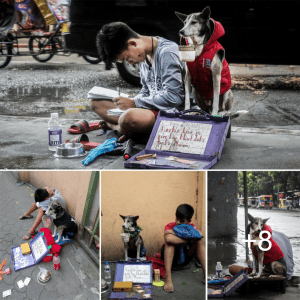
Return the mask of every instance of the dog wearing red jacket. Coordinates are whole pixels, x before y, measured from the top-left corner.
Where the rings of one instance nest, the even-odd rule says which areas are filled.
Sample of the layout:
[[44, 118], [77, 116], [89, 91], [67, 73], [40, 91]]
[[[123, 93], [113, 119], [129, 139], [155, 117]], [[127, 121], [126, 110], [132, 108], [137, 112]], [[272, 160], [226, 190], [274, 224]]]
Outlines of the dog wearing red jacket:
[[[263, 266], [265, 266], [264, 272], [271, 274], [270, 278], [271, 277], [275, 277], [282, 276], [286, 277], [287, 268], [286, 263], [283, 252], [275, 241], [272, 237], [272, 231], [271, 227], [266, 224], [268, 219], [263, 219], [251, 216], [248, 212], [248, 216], [250, 223], [247, 227], [247, 237], [250, 233], [252, 255], [253, 261], [253, 270], [250, 276], [254, 276], [254, 278], [260, 278], [263, 272]], [[259, 235], [261, 231], [265, 231], [269, 232], [270, 239], [267, 233], [263, 233], [262, 236], [264, 240], [260, 243], [261, 239], [260, 239]], [[256, 276], [256, 261], [258, 261], [258, 272]], [[269, 243], [271, 243], [270, 249], [266, 251], [261, 250], [269, 248]]]

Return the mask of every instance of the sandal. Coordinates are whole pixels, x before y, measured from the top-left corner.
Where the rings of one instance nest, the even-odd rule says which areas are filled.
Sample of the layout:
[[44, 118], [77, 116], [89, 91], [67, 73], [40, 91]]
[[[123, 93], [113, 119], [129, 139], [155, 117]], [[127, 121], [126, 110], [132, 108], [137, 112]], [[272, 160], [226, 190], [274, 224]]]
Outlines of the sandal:
[[85, 133], [90, 131], [99, 129], [99, 122], [95, 122], [89, 123], [85, 120], [81, 120], [71, 125], [71, 127], [67, 130], [69, 133], [76, 134], [80, 134]]
[[38, 234], [38, 233], [36, 230], [33, 234], [29, 232], [27, 232], [23, 238], [24, 240], [28, 240], [32, 238], [34, 236]]
[[31, 214], [30, 217], [26, 217], [24, 214], [23, 216], [19, 217], [19, 221], [20, 220], [32, 219], [33, 217]]
[[78, 136], [77, 136], [72, 139], [64, 141], [66, 142], [64, 143], [81, 143], [83, 146], [84, 150], [90, 150], [96, 148], [100, 143], [93, 142], [89, 142], [89, 139], [87, 135], [86, 134], [82, 134]]

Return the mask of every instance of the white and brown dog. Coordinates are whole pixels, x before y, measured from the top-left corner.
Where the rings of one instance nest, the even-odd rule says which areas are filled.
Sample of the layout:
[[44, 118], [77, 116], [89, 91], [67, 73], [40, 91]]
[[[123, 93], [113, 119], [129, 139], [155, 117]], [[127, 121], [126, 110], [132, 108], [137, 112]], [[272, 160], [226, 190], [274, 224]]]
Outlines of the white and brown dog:
[[139, 216], [132, 216], [130, 215], [126, 216], [120, 215], [120, 217], [124, 220], [124, 224], [122, 226], [123, 230], [123, 234], [124, 233], [129, 235], [129, 239], [123, 238], [125, 253], [125, 260], [127, 261], [129, 257], [134, 258], [140, 259], [141, 257], [141, 252], [144, 251], [144, 245], [143, 240], [139, 232], [143, 229], [139, 226], [138, 226], [136, 221], [138, 220]]
[[179, 32], [181, 36], [185, 37], [190, 45], [194, 44], [196, 52], [196, 57], [195, 61], [186, 63], [185, 92], [185, 109], [190, 109], [190, 99], [191, 85], [193, 85], [194, 98], [199, 107], [206, 112], [212, 115], [227, 115], [231, 117], [236, 117], [243, 113], [247, 113], [247, 111], [239, 111], [234, 114], [227, 112], [231, 109], [234, 98], [231, 89], [231, 77], [229, 67], [225, 57], [225, 51], [221, 44], [218, 42], [218, 38], [224, 35], [225, 31], [222, 24], [210, 18], [211, 12], [208, 6], [201, 12], [188, 15], [176, 12], [177, 17], [184, 23], [184, 27]]

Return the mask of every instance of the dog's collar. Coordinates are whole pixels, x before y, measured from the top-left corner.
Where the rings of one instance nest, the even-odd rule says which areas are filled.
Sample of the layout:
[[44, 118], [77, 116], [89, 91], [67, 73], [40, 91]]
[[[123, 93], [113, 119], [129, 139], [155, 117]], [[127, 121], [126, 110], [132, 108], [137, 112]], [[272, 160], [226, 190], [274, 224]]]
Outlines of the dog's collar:
[[130, 231], [127, 229], [123, 228], [123, 233], [128, 233], [130, 234], [130, 238], [137, 236], [140, 232], [140, 231], [144, 230], [139, 226], [137, 226], [134, 231]]

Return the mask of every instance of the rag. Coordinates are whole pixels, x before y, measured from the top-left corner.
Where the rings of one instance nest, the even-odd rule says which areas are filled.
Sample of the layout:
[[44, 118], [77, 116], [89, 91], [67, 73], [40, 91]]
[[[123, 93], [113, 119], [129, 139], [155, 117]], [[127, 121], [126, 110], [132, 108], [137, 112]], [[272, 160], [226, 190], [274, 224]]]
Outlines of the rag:
[[[184, 239], [201, 239], [202, 237], [198, 231], [191, 225], [187, 224], [179, 224], [181, 225], [176, 225], [173, 229], [174, 232], [177, 237]], [[180, 249], [180, 260], [178, 263], [179, 265], [183, 264], [185, 260], [184, 248], [183, 245]]]
[[102, 144], [99, 145], [95, 148], [90, 151], [88, 155], [82, 162], [83, 165], [86, 166], [96, 158], [102, 154], [113, 151], [116, 146], [117, 146], [117, 142], [116, 138], [112, 138], [107, 140]]

